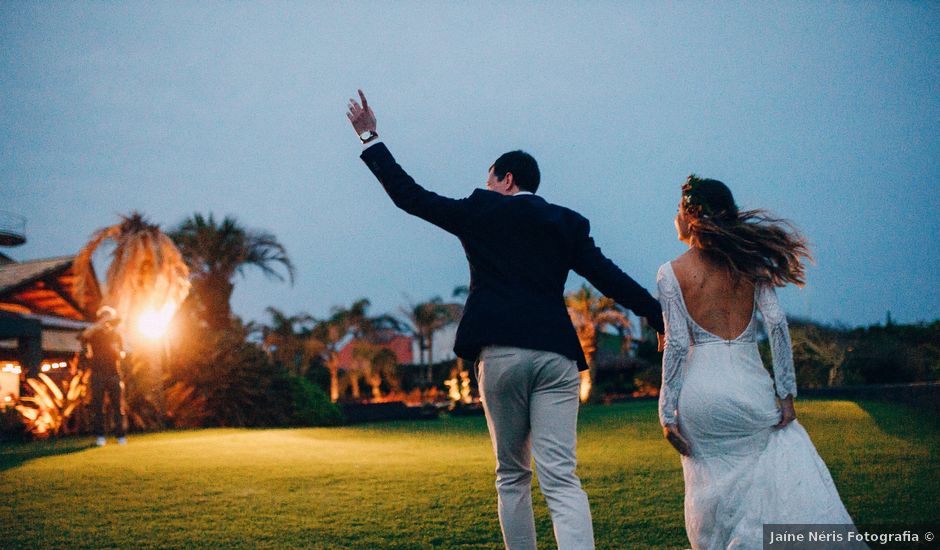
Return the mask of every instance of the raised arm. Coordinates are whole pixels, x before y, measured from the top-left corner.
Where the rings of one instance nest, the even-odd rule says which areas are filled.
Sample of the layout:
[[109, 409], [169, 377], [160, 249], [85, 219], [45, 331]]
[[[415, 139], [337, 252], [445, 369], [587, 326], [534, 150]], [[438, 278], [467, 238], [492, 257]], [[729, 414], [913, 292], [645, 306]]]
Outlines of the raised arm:
[[465, 199], [455, 199], [442, 196], [427, 190], [416, 183], [395, 160], [387, 148], [382, 142], [369, 147], [362, 153], [361, 158], [379, 181], [396, 206], [408, 213], [421, 218], [451, 233], [460, 235], [466, 215]]
[[792, 351], [792, 345], [785, 313], [780, 305], [776, 292], [771, 285], [761, 284], [758, 289], [757, 300], [758, 308], [762, 316], [765, 329], [768, 336], [772, 355], [772, 360], [776, 392], [781, 400], [796, 396], [797, 392]]
[[590, 225], [587, 219], [581, 218], [582, 227], [579, 228], [574, 252], [573, 267], [574, 271], [583, 276], [602, 293], [638, 315], [646, 318], [650, 325], [660, 334], [664, 333], [662, 314], [659, 302], [646, 290], [603, 254], [590, 235]]
[[396, 206], [408, 213], [417, 216], [454, 234], [459, 234], [465, 217], [465, 199], [454, 199], [442, 196], [427, 190], [416, 183], [395, 160], [385, 144], [377, 141], [376, 118], [363, 93], [359, 90], [361, 104], [354, 99], [349, 100], [347, 116], [366, 148], [361, 154], [361, 158], [379, 181]]

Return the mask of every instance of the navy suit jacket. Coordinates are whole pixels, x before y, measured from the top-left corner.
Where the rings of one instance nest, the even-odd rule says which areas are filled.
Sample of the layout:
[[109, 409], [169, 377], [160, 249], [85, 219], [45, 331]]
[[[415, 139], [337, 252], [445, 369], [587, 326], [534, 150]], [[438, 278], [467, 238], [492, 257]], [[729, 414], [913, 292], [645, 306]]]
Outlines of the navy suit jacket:
[[537, 195], [505, 196], [493, 191], [478, 189], [464, 199], [448, 198], [422, 188], [398, 165], [385, 145], [378, 143], [366, 149], [360, 156], [382, 185], [396, 206], [457, 236], [464, 247], [470, 270], [469, 293], [457, 333], [454, 350], [458, 356], [473, 362], [486, 345], [500, 345], [555, 352], [577, 361], [582, 371], [587, 365], [564, 300], [564, 289], [569, 269], [583, 276], [601, 292], [648, 321], [658, 332], [663, 332], [663, 321], [659, 302], [604, 255], [591, 238], [588, 220], [573, 210], [549, 203]]

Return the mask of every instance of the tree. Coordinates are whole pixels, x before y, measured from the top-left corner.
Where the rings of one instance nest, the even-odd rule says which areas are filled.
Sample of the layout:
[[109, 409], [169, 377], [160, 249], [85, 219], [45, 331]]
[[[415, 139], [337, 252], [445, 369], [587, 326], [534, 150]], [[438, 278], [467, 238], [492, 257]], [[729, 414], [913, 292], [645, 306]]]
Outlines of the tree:
[[[89, 241], [80, 251], [73, 264], [76, 276], [75, 295], [79, 304], [90, 317], [101, 304], [113, 306], [124, 321], [135, 320], [147, 307], [161, 311], [169, 304], [174, 310], [183, 302], [190, 290], [189, 269], [180, 252], [171, 239], [160, 230], [158, 225], [149, 223], [139, 212], [134, 211], [128, 216], [123, 216], [120, 223], [97, 230]], [[92, 260], [93, 253], [105, 242], [110, 240], [116, 245], [111, 255], [112, 259], [107, 270], [103, 295], [99, 295]], [[129, 330], [126, 321], [121, 327], [123, 331]]]
[[596, 293], [588, 285], [584, 285], [577, 291], [569, 293], [565, 297], [569, 315], [576, 331], [582, 350], [588, 363], [589, 369], [581, 374], [580, 398], [582, 402], [586, 402], [590, 396], [596, 372], [596, 368], [594, 360], [597, 349], [597, 333], [608, 328], [614, 329], [623, 337], [625, 346], [629, 345], [629, 333], [630, 323], [624, 311], [611, 299]]
[[[124, 368], [129, 373], [128, 388], [139, 388], [142, 406], [129, 411], [132, 417], [149, 418], [147, 424], [161, 424], [165, 411], [163, 403], [164, 348], [144, 341], [140, 335], [141, 321], [146, 320], [157, 325], [158, 332], [166, 327], [190, 291], [189, 268], [173, 241], [154, 224], [150, 223], [137, 211], [123, 217], [120, 223], [97, 230], [89, 241], [80, 251], [73, 264], [76, 276], [75, 297], [90, 318], [101, 304], [114, 307], [123, 321], [118, 328], [135, 349], [149, 351], [149, 361], [140, 361], [144, 354], [136, 353], [137, 361], [128, 360], [126, 364], [132, 367], [143, 364], [143, 368]], [[99, 294], [92, 261], [95, 251], [106, 241], [113, 241], [112, 259], [107, 270], [103, 295]], [[142, 414], [144, 408], [153, 408], [155, 418]]]
[[[845, 331], [836, 329], [800, 319], [791, 319], [789, 326], [796, 374], [801, 386], [812, 387], [841, 386], [845, 381], [844, 366], [847, 352], [851, 347]], [[766, 364], [771, 364], [770, 352], [768, 344]]]
[[303, 313], [288, 316], [274, 307], [269, 307], [265, 309], [271, 317], [271, 324], [262, 326], [262, 344], [263, 348], [273, 360], [283, 366], [290, 373], [297, 376], [305, 376], [310, 364], [310, 360], [319, 353], [319, 347], [312, 344], [311, 338], [304, 333], [304, 324], [315, 321], [309, 314]]
[[[465, 285], [458, 285], [452, 290], [452, 298], [464, 298], [464, 303], [454, 304], [457, 308], [454, 313], [457, 320], [462, 318], [465, 306], [465, 300], [469, 295], [469, 286]], [[464, 371], [463, 359], [459, 355], [456, 360], [456, 365], [458, 376], [459, 378]]]
[[464, 308], [460, 304], [452, 303], [444, 303], [441, 297], [437, 296], [426, 302], [411, 305], [401, 311], [406, 315], [411, 326], [409, 328], [418, 341], [420, 354], [419, 361], [426, 364], [427, 374], [427, 384], [433, 384], [433, 343], [434, 333], [449, 324], [459, 320]]
[[360, 378], [364, 379], [371, 388], [372, 399], [382, 399], [381, 386], [383, 379], [387, 381], [393, 390], [397, 389], [398, 383], [395, 371], [398, 361], [395, 353], [386, 346], [391, 333], [387, 330], [379, 329], [354, 340], [352, 344], [353, 370], [350, 374], [354, 399], [359, 399], [360, 395], [358, 383]]
[[[169, 234], [180, 250], [192, 274], [193, 289], [199, 304], [195, 305], [199, 316], [210, 328], [223, 329], [228, 327], [232, 320], [230, 301], [234, 286], [235, 274], [243, 275], [247, 267], [257, 267], [267, 276], [281, 281], [288, 280], [293, 284], [295, 271], [283, 245], [271, 233], [243, 228], [234, 217], [227, 216], [218, 224], [211, 213], [207, 218], [196, 212]], [[284, 275], [275, 268], [279, 266], [285, 270]]]
[[215, 331], [202, 328], [196, 338], [174, 358], [171, 367], [175, 387], [189, 394], [180, 395], [182, 402], [176, 409], [178, 419], [196, 414], [196, 421], [204, 425], [227, 426], [259, 426], [331, 424], [337, 422], [339, 412], [332, 405], [323, 391], [302, 377], [292, 375], [281, 365], [276, 364], [262, 348], [249, 339], [250, 326], [242, 324], [236, 317], [228, 330]]
[[352, 304], [349, 308], [334, 307], [331, 315], [328, 319], [317, 321], [310, 332], [310, 349], [320, 356], [325, 366], [330, 371], [330, 400], [336, 402], [339, 398], [339, 371], [340, 367], [339, 356], [340, 346], [347, 337], [356, 333], [361, 326], [365, 324], [367, 309], [371, 303], [366, 299], [360, 299]]

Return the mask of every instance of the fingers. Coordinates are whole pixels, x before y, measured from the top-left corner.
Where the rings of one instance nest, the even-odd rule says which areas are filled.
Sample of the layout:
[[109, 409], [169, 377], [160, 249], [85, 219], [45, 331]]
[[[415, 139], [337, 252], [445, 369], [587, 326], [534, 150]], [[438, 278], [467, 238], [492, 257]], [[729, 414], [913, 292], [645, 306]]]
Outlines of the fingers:
[[675, 428], [671, 425], [665, 429], [665, 436], [668, 442], [683, 456], [691, 456], [691, 450], [688, 441], [678, 432], [678, 428]]
[[796, 418], [795, 415], [785, 413], [782, 414], [780, 422], [773, 427], [779, 429], [786, 427], [790, 423]]
[[680, 453], [686, 456], [690, 456], [690, 446], [687, 440], [679, 434], [678, 438], [681, 443]]
[[357, 89], [358, 93], [362, 103], [362, 108], [364, 109], [368, 109], [368, 104], [363, 92], [361, 89]]
[[686, 456], [690, 456], [690, 452], [688, 443], [680, 436], [679, 436], [670, 432], [669, 441], [672, 445], [681, 455]]

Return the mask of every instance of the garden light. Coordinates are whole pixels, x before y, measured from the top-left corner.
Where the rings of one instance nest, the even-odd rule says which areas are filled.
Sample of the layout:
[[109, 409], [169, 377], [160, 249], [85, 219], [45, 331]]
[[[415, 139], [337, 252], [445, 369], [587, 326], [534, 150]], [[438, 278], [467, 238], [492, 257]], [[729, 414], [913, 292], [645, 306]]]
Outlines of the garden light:
[[146, 337], [152, 339], [156, 339], [160, 338], [164, 335], [175, 312], [175, 306], [171, 303], [166, 303], [160, 310], [148, 309], [141, 313], [138, 323], [138, 330]]

